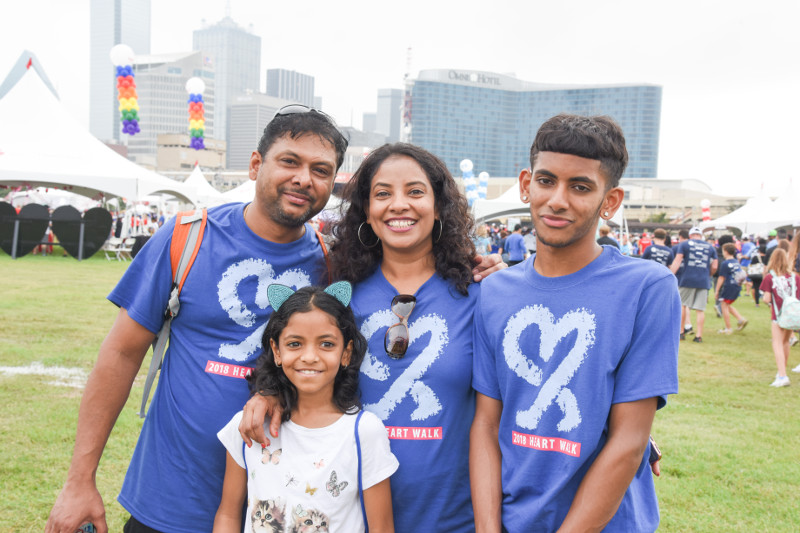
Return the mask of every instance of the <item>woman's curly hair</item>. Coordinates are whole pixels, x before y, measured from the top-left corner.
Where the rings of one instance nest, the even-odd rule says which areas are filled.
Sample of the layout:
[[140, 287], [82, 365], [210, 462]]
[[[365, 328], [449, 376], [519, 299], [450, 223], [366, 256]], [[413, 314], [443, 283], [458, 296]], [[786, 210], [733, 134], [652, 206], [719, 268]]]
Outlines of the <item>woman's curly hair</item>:
[[357, 327], [352, 310], [320, 287], [304, 287], [292, 294], [271, 316], [262, 337], [263, 350], [256, 363], [256, 368], [247, 378], [252, 394], [259, 393], [266, 396], [277, 396], [283, 409], [282, 420], [286, 421], [290, 419], [292, 409], [297, 406], [297, 389], [287, 377], [281, 367], [276, 366], [270, 340], [278, 343], [279, 337], [292, 315], [319, 309], [332, 317], [343, 336], [345, 347], [351, 340], [353, 344], [349, 364], [344, 367], [340, 367], [334, 381], [333, 403], [343, 412], [350, 412], [360, 409], [361, 405], [359, 393], [359, 370], [367, 348], [366, 340]]
[[475, 225], [466, 200], [446, 166], [438, 157], [419, 147], [405, 143], [386, 144], [370, 153], [355, 173], [342, 194], [349, 206], [339, 221], [335, 223], [333, 230], [335, 241], [331, 248], [332, 273], [334, 278], [356, 283], [365, 279], [375, 270], [382, 258], [382, 246], [376, 245], [368, 248], [362, 244], [361, 240], [368, 245], [377, 241], [377, 237], [369, 225], [365, 223], [372, 179], [384, 161], [391, 157], [408, 157], [414, 160], [424, 171], [433, 188], [435, 205], [439, 215], [440, 224], [433, 224], [432, 237], [436, 272], [443, 278], [451, 281], [459, 292], [466, 295], [468, 286], [473, 281], [472, 262], [476, 248], [469, 237]]

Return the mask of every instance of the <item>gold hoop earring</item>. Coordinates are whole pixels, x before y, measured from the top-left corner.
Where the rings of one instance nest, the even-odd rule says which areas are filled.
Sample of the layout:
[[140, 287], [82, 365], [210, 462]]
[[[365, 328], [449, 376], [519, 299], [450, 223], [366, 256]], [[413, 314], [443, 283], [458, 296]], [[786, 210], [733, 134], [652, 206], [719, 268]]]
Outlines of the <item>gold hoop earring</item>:
[[376, 246], [380, 241], [380, 238], [376, 237], [377, 240], [373, 244], [369, 245], [367, 245], [364, 241], [361, 236], [361, 231], [363, 227], [366, 222], [362, 222], [359, 227], [357, 233], [358, 240], [359, 240], [362, 245], [366, 248], [372, 248]]

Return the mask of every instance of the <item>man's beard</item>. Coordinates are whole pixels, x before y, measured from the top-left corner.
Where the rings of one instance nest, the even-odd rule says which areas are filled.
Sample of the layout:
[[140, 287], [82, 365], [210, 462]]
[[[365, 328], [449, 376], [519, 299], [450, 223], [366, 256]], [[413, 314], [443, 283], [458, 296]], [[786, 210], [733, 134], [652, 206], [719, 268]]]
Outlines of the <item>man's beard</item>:
[[287, 228], [297, 228], [302, 226], [317, 214], [311, 206], [303, 213], [299, 215], [291, 215], [285, 212], [277, 202], [269, 208], [269, 214], [273, 221]]
[[297, 228], [301, 227], [307, 222], [321, 211], [314, 208], [314, 199], [305, 194], [295, 193], [309, 199], [309, 204], [305, 211], [298, 215], [292, 215], [286, 212], [282, 207], [280, 200], [285, 190], [279, 190], [277, 199], [267, 205], [267, 210], [271, 219], [275, 222], [287, 228]]

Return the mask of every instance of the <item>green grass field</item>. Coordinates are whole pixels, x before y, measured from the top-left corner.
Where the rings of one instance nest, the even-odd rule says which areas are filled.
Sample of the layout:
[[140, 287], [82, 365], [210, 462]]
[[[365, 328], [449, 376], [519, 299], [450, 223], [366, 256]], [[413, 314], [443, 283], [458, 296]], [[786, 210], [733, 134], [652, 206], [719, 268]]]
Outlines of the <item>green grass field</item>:
[[[770, 342], [768, 309], [755, 308], [750, 298], [741, 298], [736, 306], [751, 322], [744, 331], [728, 337], [715, 334], [723, 325], [710, 310], [703, 344], [682, 342], [680, 357], [680, 391], [657, 416], [653, 431], [664, 453], [662, 476], [656, 480], [662, 515], [661, 532], [800, 531], [800, 445], [798, 417], [800, 410], [800, 375], [790, 374], [795, 384], [782, 390], [768, 387], [776, 372]], [[0, 367], [22, 367], [38, 362], [47, 367], [76, 367], [90, 372], [100, 343], [113, 322], [117, 309], [104, 298], [124, 271], [127, 263], [107, 262], [101, 255], [80, 263], [71, 258], [27, 256], [15, 261], [0, 251], [1, 288], [0, 303]], [[0, 532], [42, 531], [50, 509], [64, 481], [72, 450], [82, 388], [51, 385], [53, 378], [37, 375], [11, 375], [0, 372], [0, 403], [3, 407], [0, 433]], [[142, 423], [136, 415], [141, 397], [144, 369], [111, 436], [97, 476], [112, 531], [120, 531], [127, 516], [115, 499]], [[793, 348], [790, 366], [800, 364], [800, 347]]]

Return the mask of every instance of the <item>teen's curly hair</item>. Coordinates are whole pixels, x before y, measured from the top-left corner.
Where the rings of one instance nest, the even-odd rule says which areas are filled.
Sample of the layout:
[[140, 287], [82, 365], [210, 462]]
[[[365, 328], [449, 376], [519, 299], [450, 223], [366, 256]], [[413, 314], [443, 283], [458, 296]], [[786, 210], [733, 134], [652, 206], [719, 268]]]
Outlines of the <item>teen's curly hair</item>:
[[[419, 147], [405, 143], [384, 144], [368, 155], [344, 190], [343, 197], [350, 205], [341, 220], [334, 224], [333, 231], [335, 241], [331, 248], [332, 273], [334, 278], [357, 283], [368, 277], [380, 263], [382, 256], [382, 246], [365, 247], [362, 241], [368, 245], [376, 241], [377, 237], [366, 222], [366, 209], [369, 204], [371, 181], [384, 161], [391, 157], [408, 157], [414, 160], [424, 171], [433, 189], [436, 209], [441, 223], [434, 225], [432, 232], [433, 250], [436, 272], [445, 279], [451, 281], [460, 293], [467, 294], [467, 288], [473, 280], [472, 261], [475, 254], [475, 246], [469, 237], [475, 225], [466, 200], [461, 193], [446, 166], [438, 157]], [[359, 237], [359, 228], [361, 229], [361, 241]]]
[[282, 420], [286, 421], [290, 419], [292, 409], [297, 405], [297, 389], [287, 377], [281, 368], [276, 365], [270, 343], [271, 339], [277, 343], [280, 335], [292, 315], [318, 309], [331, 316], [342, 333], [345, 347], [351, 340], [353, 344], [348, 366], [340, 367], [334, 381], [333, 403], [344, 413], [360, 409], [361, 405], [358, 387], [360, 366], [365, 354], [367, 346], [366, 340], [357, 328], [352, 310], [320, 287], [304, 287], [292, 294], [271, 316], [262, 337], [263, 351], [257, 360], [255, 370], [247, 378], [252, 394], [259, 393], [266, 396], [277, 396], [283, 409]]

